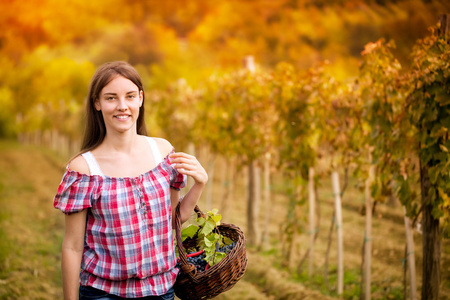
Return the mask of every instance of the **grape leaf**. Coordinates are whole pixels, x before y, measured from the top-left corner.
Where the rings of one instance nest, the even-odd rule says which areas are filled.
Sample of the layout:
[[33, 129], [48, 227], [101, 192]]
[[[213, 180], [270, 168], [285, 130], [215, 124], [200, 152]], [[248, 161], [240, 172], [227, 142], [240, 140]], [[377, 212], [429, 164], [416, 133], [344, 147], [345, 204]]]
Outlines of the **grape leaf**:
[[210, 248], [214, 246], [215, 244], [215, 240], [210, 237], [205, 236], [203, 240], [204, 240], [204, 243], [206, 247]]
[[219, 215], [215, 215], [211, 216], [211, 219], [217, 224], [215, 225], [220, 225], [221, 217], [220, 213]]
[[183, 229], [181, 232], [182, 241], [189, 237], [189, 238], [193, 238], [193, 237], [198, 230], [199, 228], [198, 226], [191, 224], [190, 225]]
[[215, 227], [215, 222], [209, 219], [208, 219], [203, 226], [204, 227], [200, 230], [199, 234], [206, 236], [210, 234], [214, 229], [216, 226]]
[[212, 264], [216, 264], [218, 263], [223, 259], [226, 257], [226, 253], [220, 252], [216, 252], [215, 255], [214, 263]]
[[205, 222], [206, 222], [205, 218], [201, 217], [200, 217], [196, 219], [197, 224], [201, 227], [204, 226]]
[[223, 238], [223, 242], [225, 245], [229, 245], [233, 243], [233, 240], [229, 239], [231, 238], [225, 237]]

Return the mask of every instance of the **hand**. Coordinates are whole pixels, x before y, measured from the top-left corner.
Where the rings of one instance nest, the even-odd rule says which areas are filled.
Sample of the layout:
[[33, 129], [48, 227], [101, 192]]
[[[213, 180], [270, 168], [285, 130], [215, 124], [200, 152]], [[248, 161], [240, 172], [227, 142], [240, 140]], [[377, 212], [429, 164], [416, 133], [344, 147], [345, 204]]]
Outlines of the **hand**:
[[202, 166], [194, 156], [181, 152], [176, 152], [169, 156], [171, 163], [178, 172], [185, 175], [190, 176], [194, 179], [195, 183], [199, 184], [204, 185], [208, 182], [208, 176], [205, 170]]

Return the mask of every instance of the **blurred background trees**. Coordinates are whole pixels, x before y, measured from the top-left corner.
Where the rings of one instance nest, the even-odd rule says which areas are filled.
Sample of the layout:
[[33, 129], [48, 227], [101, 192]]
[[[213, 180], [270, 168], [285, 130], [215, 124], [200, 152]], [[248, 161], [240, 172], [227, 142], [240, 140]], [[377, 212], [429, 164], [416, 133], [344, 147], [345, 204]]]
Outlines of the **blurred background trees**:
[[30, 1], [1, 0], [0, 65], [0, 100], [5, 108], [0, 115], [0, 135], [9, 136], [32, 130], [56, 128], [69, 136], [78, 137], [81, 109], [88, 81], [96, 66], [109, 60], [127, 60], [140, 70], [148, 90], [168, 88], [182, 77], [190, 87], [196, 88], [212, 74], [222, 74], [240, 67], [242, 58], [247, 55], [253, 55], [261, 68], [274, 68], [281, 61], [291, 64], [297, 69], [305, 70], [322, 61], [329, 61], [329, 72], [338, 79], [357, 77], [360, 54], [365, 44], [383, 37], [387, 40], [394, 39], [397, 45], [392, 51], [401, 63], [406, 62], [416, 39], [426, 35], [428, 27], [435, 24], [438, 12], [449, 11], [450, 5], [444, 1], [353, 1], [285, 0], [263, 1], [221, 1], [193, 0], [165, 1], [107, 0], [91, 1], [72, 0], [63, 2], [54, 0]]

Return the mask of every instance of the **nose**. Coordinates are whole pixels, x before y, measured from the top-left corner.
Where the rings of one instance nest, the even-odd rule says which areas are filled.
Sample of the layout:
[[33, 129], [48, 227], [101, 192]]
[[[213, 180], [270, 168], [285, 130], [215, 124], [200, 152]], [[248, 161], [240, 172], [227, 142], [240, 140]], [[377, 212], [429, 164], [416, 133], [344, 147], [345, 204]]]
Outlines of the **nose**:
[[118, 110], [123, 111], [127, 110], [126, 100], [125, 97], [121, 97], [119, 98], [118, 107], [117, 106]]

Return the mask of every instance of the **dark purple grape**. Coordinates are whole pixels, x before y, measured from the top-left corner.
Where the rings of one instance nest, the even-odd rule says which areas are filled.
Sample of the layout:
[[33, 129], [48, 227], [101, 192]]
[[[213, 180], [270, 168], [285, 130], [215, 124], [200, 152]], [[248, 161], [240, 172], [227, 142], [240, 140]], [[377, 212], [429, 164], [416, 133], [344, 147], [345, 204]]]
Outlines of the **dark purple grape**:
[[[187, 258], [187, 262], [194, 265], [196, 268], [198, 273], [199, 272], [204, 272], [207, 265], [207, 263], [204, 259], [206, 255], [202, 254], [194, 257], [189, 257]], [[232, 249], [236, 246], [236, 242], [233, 242], [233, 243], [229, 245], [225, 245], [219, 248], [217, 244], [216, 245], [216, 251], [228, 254], [232, 251]], [[198, 247], [196, 250], [195, 248], [190, 250], [188, 254], [199, 251]], [[176, 266], [182, 272], [181, 266], [181, 262], [178, 262]]]

